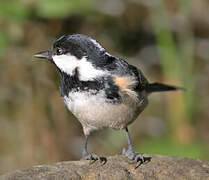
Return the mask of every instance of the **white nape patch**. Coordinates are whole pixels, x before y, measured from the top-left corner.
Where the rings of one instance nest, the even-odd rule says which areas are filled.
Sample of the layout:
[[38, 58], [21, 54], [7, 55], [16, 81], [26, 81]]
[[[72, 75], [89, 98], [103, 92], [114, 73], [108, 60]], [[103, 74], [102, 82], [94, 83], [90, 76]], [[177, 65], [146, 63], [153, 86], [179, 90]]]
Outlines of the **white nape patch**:
[[86, 57], [81, 58], [83, 59], [78, 59], [74, 56], [70, 54], [65, 54], [67, 55], [57, 55], [53, 56], [53, 60], [54, 62], [60, 70], [68, 74], [69, 75], [73, 75], [75, 69], [78, 68], [79, 72], [79, 79], [83, 81], [87, 81], [107, 74], [107, 72], [100, 70], [96, 69], [92, 64], [92, 63], [88, 61]]
[[95, 46], [101, 50], [101, 51], [105, 51], [105, 50], [96, 40], [92, 39], [91, 40]]
[[[92, 39], [91, 40], [95, 46], [101, 50], [102, 51], [106, 51], [96, 40]], [[105, 52], [106, 55], [111, 57], [112, 55], [107, 52]]]
[[107, 52], [105, 52], [106, 55], [110, 57], [112, 57], [112, 55]]

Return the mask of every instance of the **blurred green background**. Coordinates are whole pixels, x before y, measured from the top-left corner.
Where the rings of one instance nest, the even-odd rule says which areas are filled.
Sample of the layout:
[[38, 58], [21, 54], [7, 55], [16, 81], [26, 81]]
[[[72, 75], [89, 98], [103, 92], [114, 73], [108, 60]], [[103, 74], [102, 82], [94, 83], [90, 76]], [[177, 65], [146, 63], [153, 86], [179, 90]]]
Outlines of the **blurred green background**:
[[[209, 2], [205, 0], [121, 0], [58, 0], [0, 0], [0, 174], [16, 169], [40, 164], [66, 160], [76, 160], [80, 158], [83, 145], [83, 135], [81, 126], [64, 105], [59, 93], [59, 78], [55, 69], [50, 63], [33, 58], [34, 53], [48, 49], [56, 38], [64, 34], [81, 33], [89, 35], [96, 39], [112, 54], [123, 58], [142, 69], [147, 78], [151, 81], [157, 81], [186, 87], [186, 92], [177, 92], [157, 93], [150, 96], [150, 103], [148, 107], [130, 127], [131, 134], [135, 148], [138, 152], [182, 156], [209, 160], [209, 66]], [[126, 137], [123, 131], [104, 130], [96, 133], [91, 136], [88, 149], [102, 156], [120, 153], [122, 148], [127, 145]]]

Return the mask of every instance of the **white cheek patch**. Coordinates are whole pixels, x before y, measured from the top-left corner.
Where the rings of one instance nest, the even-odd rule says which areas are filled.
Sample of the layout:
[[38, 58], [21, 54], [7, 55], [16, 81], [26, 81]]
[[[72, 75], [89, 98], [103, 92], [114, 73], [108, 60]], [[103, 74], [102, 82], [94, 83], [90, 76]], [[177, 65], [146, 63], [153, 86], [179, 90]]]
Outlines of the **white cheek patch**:
[[79, 61], [75, 56], [67, 55], [56, 55], [52, 57], [54, 62], [60, 70], [70, 75], [72, 75], [74, 70], [75, 70], [76, 67], [78, 67], [78, 61]]
[[53, 60], [54, 62], [60, 70], [68, 74], [69, 75], [73, 75], [75, 69], [78, 68], [79, 74], [79, 79], [83, 81], [86, 81], [94, 79], [107, 74], [107, 72], [100, 70], [96, 69], [92, 64], [92, 63], [88, 61], [86, 57], [84, 57], [81, 59], [77, 59], [76, 57], [69, 54], [67, 55], [57, 55], [53, 56]]

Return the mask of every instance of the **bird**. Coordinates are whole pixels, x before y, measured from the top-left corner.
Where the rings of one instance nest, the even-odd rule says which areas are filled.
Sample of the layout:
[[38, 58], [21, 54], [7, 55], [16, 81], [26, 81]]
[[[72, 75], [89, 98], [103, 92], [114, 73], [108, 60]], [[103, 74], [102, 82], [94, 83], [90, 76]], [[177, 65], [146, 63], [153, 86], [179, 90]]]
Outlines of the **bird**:
[[82, 126], [85, 139], [81, 159], [86, 160], [92, 160], [94, 161], [102, 159], [98, 155], [88, 152], [87, 146], [89, 137], [92, 132], [101, 130], [107, 128], [118, 130], [125, 130], [127, 138], [128, 146], [127, 148], [123, 148], [122, 154], [132, 160], [143, 163], [145, 161], [145, 157], [143, 154], [135, 152], [133, 146], [128, 128], [128, 126], [136, 120], [139, 115], [148, 105], [148, 97], [151, 93], [158, 92], [178, 90], [182, 90], [182, 88], [157, 82], [151, 83], [149, 82], [140, 69], [130, 64], [123, 59], [112, 55], [106, 51], [106, 50], [99, 42], [87, 35], [79, 34], [73, 34], [69, 35], [63, 35], [57, 39], [49, 50], [42, 51], [34, 55], [37, 58], [46, 59], [54, 65], [58, 71], [60, 76], [60, 90], [61, 96], [66, 106], [78, 120]]

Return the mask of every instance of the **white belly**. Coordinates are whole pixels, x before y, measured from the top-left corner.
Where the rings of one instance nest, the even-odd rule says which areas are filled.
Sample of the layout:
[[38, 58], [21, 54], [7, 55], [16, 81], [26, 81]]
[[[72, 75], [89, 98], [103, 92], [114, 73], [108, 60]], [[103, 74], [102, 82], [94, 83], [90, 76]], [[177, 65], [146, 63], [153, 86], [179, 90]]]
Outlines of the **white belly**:
[[147, 103], [147, 99], [145, 96], [138, 101], [130, 101], [130, 98], [129, 100], [125, 102], [120, 104], [116, 104], [110, 103], [105, 101], [105, 96], [103, 92], [101, 92], [95, 95], [89, 94], [91, 93], [75, 92], [71, 92], [70, 94], [69, 92], [69, 97], [65, 96], [64, 101], [68, 108], [77, 118], [81, 123], [83, 127], [84, 131], [85, 134], [89, 134], [92, 131], [103, 128], [108, 128], [108, 127], [116, 129], [121, 129], [125, 127], [133, 121], [135, 120], [138, 115], [145, 107]]

